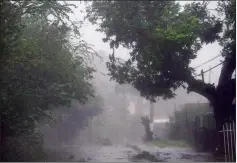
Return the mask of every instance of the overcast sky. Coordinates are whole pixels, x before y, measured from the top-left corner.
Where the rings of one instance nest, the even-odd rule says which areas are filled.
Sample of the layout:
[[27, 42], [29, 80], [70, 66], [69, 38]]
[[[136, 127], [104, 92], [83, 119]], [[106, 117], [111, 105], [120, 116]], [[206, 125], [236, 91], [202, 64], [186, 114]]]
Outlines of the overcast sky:
[[[83, 39], [88, 43], [94, 45], [95, 50], [100, 51], [104, 51], [108, 56], [111, 52], [111, 50], [108, 43], [105, 43], [101, 40], [104, 36], [104, 34], [96, 31], [96, 26], [86, 21], [83, 26], [81, 30], [81, 32], [83, 35]], [[192, 67], [195, 67], [220, 54], [221, 48], [218, 44], [219, 43], [214, 43], [204, 46], [198, 53], [197, 58], [192, 61], [191, 64]], [[162, 101], [159, 103], [164, 103], [164, 105], [172, 105], [178, 101], [178, 102], [182, 101], [183, 103], [186, 102], [202, 102], [206, 101], [204, 98], [199, 95], [195, 94], [189, 94], [185, 96], [187, 97], [187, 99], [182, 96], [176, 98], [176, 100]], [[72, 20], [73, 19], [82, 20], [84, 15], [81, 11], [85, 11], [85, 6], [84, 2], [74, 1], [68, 1], [68, 3], [72, 3], [77, 5], [79, 7], [76, 9], [74, 9], [75, 15], [71, 15]], [[217, 84], [218, 83], [218, 79], [220, 74], [221, 66], [218, 67], [206, 73], [205, 74], [205, 82], [209, 82], [209, 74], [210, 76], [210, 82], [213, 83]], [[219, 57], [214, 60], [196, 69], [196, 74], [200, 74], [201, 69], [206, 70], [220, 63], [221, 57]], [[126, 48], [119, 47], [115, 52], [116, 56], [121, 58], [126, 59], [129, 57], [129, 52]], [[215, 1], [211, 1], [208, 6], [208, 8], [212, 9], [216, 8], [217, 4], [217, 2]], [[181, 4], [190, 3], [190, 1], [182, 1]], [[201, 79], [201, 76], [197, 78]]]

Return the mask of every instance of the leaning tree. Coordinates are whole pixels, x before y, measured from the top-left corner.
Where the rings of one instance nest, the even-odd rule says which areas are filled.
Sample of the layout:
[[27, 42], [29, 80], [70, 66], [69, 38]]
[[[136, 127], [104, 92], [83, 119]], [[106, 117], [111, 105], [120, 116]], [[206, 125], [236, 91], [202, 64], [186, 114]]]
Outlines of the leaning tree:
[[[87, 102], [90, 97], [94, 95], [94, 90], [91, 81], [93, 77], [94, 68], [90, 67], [86, 57], [91, 54], [95, 54], [89, 45], [81, 39], [79, 24], [70, 19], [69, 14], [73, 12], [71, 7], [75, 6], [64, 2], [50, 1], [14, 1], [6, 0], [0, 2], [0, 8], [1, 22], [0, 31], [1, 35], [0, 42], [0, 47], [1, 51], [0, 56], [0, 85], [1, 89], [0, 104], [0, 142], [1, 146], [0, 151], [0, 161], [40, 161], [43, 157], [43, 139], [41, 134], [37, 129], [42, 119], [53, 118], [50, 112], [61, 107], [69, 107], [73, 99], [81, 103]], [[78, 41], [71, 42], [76, 36]]]
[[[90, 22], [99, 26], [98, 31], [105, 33], [104, 42], [109, 42], [113, 52], [110, 56], [110, 60], [107, 64], [111, 78], [121, 84], [126, 83], [132, 84], [143, 96], [150, 100], [155, 100], [156, 97], [162, 97], [168, 99], [175, 96], [174, 91], [181, 86], [187, 88], [188, 91], [193, 91], [207, 98], [213, 106], [218, 129], [232, 117], [234, 120], [235, 110], [232, 106], [232, 102], [235, 97], [235, 79], [231, 78], [235, 68], [235, 26], [236, 22], [235, 17], [235, 0], [218, 2], [218, 6], [215, 10], [224, 16], [220, 17], [213, 15], [207, 7], [208, 2], [187, 4], [183, 6], [173, 1], [140, 1], [136, 2], [128, 1], [113, 1], [93, 2], [87, 9], [87, 17]], [[224, 59], [218, 85], [210, 84], [196, 78], [195, 69], [190, 66], [190, 62], [197, 57], [197, 52], [201, 49], [203, 45], [215, 42], [218, 41], [223, 48], [221, 52]], [[115, 56], [114, 50], [120, 46], [131, 49], [130, 58], [124, 62], [119, 61]]]

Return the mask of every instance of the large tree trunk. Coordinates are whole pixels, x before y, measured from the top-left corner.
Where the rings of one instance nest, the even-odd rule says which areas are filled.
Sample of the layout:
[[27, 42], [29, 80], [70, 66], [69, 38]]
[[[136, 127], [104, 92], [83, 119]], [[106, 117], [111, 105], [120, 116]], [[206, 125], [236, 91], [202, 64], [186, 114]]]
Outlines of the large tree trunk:
[[226, 56], [225, 61], [222, 68], [221, 73], [217, 87], [215, 89], [215, 86], [210, 84], [205, 83], [201, 80], [198, 80], [192, 77], [187, 81], [189, 87], [188, 88], [189, 91], [193, 91], [207, 98], [213, 107], [216, 124], [217, 134], [218, 136], [217, 139], [218, 154], [224, 153], [224, 146], [223, 135], [218, 131], [221, 131], [224, 124], [232, 121], [236, 122], [236, 113], [235, 104], [233, 105], [232, 103], [236, 96], [236, 79], [231, 79], [233, 73], [236, 67], [236, 58], [235, 54], [231, 54], [233, 55]]
[[212, 104], [214, 108], [214, 110], [218, 120], [219, 120], [220, 125], [223, 125], [225, 122], [236, 121], [235, 112], [237, 111], [232, 103], [235, 98], [236, 94], [235, 89], [236, 91], [236, 80], [234, 79], [232, 79], [228, 81], [225, 86], [219, 87], [217, 89], [215, 99]]
[[189, 91], [193, 91], [207, 98], [210, 102], [214, 109], [214, 113], [215, 117], [217, 130], [221, 130], [222, 126], [225, 122], [235, 121], [235, 109], [232, 103], [236, 96], [236, 79], [231, 79], [233, 73], [236, 68], [236, 53], [232, 53], [225, 57], [225, 58], [218, 83], [217, 87], [214, 86], [214, 84], [208, 84], [203, 82], [202, 80], [198, 80], [193, 77], [192, 77], [188, 80], [187, 81], [189, 87], [188, 88]]
[[235, 93], [236, 88], [236, 84], [235, 79], [231, 79], [228, 81], [222, 83], [226, 83], [225, 84], [221, 84], [216, 88], [215, 89], [214, 85], [207, 84], [205, 83], [200, 80], [193, 79], [189, 81], [189, 90], [200, 94], [207, 98], [210, 102], [213, 108], [215, 118], [217, 135], [217, 140], [216, 144], [218, 149], [218, 155], [223, 154], [224, 154], [224, 146], [223, 135], [218, 131], [221, 131], [224, 124], [232, 121], [236, 122], [236, 111], [235, 107], [232, 103], [236, 96], [236, 91]]
[[218, 154], [224, 154], [224, 140], [222, 132], [218, 132], [221, 131], [223, 129], [223, 125], [227, 122], [227, 123], [233, 121], [231, 120], [235, 121], [235, 107], [232, 106], [228, 103], [221, 99], [217, 100], [213, 103], [214, 113], [216, 125], [216, 132], [217, 132], [216, 136], [217, 140], [216, 144], [218, 149]]
[[189, 91], [193, 91], [202, 95], [208, 99], [214, 110], [214, 113], [216, 122], [216, 126], [218, 130], [221, 130], [222, 126], [225, 122], [235, 121], [235, 109], [232, 103], [235, 98], [236, 94], [235, 89], [236, 91], [236, 86], [235, 79], [231, 79], [225, 86], [215, 88], [214, 85], [208, 84], [205, 83], [200, 80], [192, 79], [192, 80], [189, 84]]

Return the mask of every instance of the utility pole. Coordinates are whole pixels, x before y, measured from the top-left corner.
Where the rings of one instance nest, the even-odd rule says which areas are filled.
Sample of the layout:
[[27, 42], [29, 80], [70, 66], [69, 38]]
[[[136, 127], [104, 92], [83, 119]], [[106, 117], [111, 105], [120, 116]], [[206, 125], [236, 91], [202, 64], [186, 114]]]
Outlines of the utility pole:
[[211, 65], [210, 67], [209, 70], [210, 68], [209, 75], [209, 83], [211, 83]]
[[140, 113], [142, 112], [141, 109], [142, 109], [141, 106], [141, 99], [140, 95], [137, 99], [137, 103], [135, 105], [136, 114], [139, 116], [143, 115]]
[[92, 142], [92, 134], [93, 136], [92, 131], [92, 117], [90, 115], [88, 119], [89, 121], [89, 128], [88, 126], [89, 130], [89, 138], [90, 140], [88, 141]]
[[[127, 123], [127, 109], [125, 104], [126, 100], [126, 93], [124, 90], [123, 94], [124, 92], [123, 96], [124, 94], [124, 100], [123, 98], [124, 102], [124, 106], [123, 104], [124, 108], [124, 120], [126, 125]], [[127, 125], [124, 129], [125, 132], [123, 133], [125, 134], [124, 137], [124, 144], [126, 144], [127, 140]]]
[[151, 100], [150, 103], [150, 131], [153, 132], [154, 132], [154, 126], [153, 122], [154, 114], [154, 104]]
[[125, 104], [126, 102], [126, 92], [123, 93], [123, 98], [124, 106], [123, 104], [124, 108], [124, 116], [125, 122], [127, 120], [126, 117], [126, 113], [127, 109]]
[[187, 137], [189, 140], [189, 131], [188, 118], [187, 111], [188, 109], [186, 103], [185, 105], [185, 119], [186, 123], [185, 121], [186, 125], [186, 133], [187, 131], [186, 135], [187, 133]]
[[150, 101], [150, 123], [153, 123], [154, 113], [154, 103]]
[[177, 116], [176, 118], [177, 112], [177, 107], [175, 102], [174, 105], [174, 123], [176, 123], [176, 120]]

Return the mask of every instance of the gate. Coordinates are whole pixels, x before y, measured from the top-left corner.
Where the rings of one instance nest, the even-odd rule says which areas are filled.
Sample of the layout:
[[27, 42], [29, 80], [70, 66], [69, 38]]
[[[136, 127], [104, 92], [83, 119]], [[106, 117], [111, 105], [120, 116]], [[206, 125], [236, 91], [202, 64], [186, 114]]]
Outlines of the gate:
[[220, 131], [223, 135], [224, 146], [225, 158], [225, 162], [235, 162], [236, 158], [236, 152], [235, 154], [236, 148], [236, 135], [235, 122], [230, 122], [232, 123], [225, 123], [223, 126], [222, 130]]

